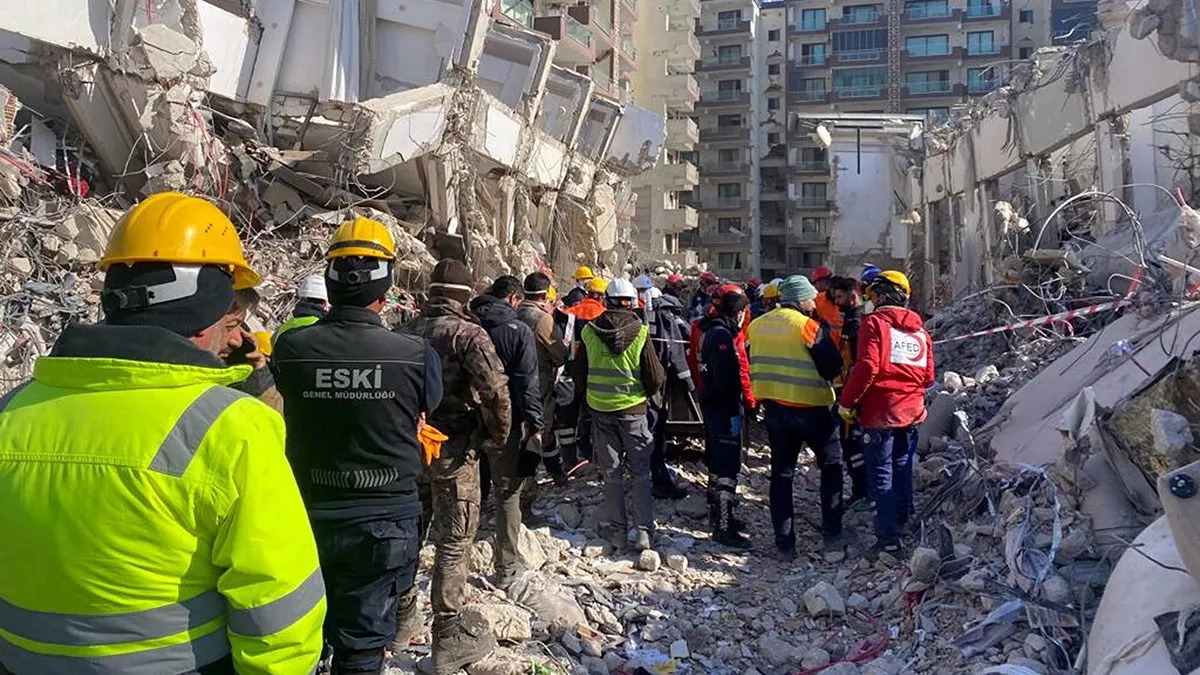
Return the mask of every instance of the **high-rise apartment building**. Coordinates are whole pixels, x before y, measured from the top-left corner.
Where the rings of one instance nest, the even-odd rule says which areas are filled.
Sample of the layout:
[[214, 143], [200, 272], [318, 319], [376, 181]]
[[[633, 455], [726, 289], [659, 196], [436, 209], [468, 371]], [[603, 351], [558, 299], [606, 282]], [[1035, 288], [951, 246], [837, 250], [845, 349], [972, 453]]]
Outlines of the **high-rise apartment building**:
[[831, 227], [853, 227], [854, 223], [835, 223], [833, 192], [837, 183], [825, 148], [813, 138], [812, 125], [790, 124], [789, 113], [904, 113], [925, 115], [930, 122], [947, 119], [951, 107], [995, 89], [1012, 63], [1029, 57], [1037, 47], [1082, 39], [1095, 26], [1096, 0], [787, 0], [761, 3], [756, 0], [702, 0], [697, 33], [702, 53], [695, 70], [702, 94], [696, 108], [700, 129], [699, 160], [702, 257], [718, 274], [733, 278], [770, 277], [789, 272], [805, 272], [826, 262]]

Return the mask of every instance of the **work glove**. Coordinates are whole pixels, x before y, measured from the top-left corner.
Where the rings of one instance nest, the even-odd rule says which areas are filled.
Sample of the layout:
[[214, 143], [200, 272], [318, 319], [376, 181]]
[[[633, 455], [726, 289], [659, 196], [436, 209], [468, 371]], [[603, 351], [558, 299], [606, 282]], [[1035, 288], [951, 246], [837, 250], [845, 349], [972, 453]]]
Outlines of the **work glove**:
[[431, 465], [433, 460], [440, 458], [440, 454], [442, 443], [449, 437], [430, 425], [426, 424], [422, 424], [418, 431], [418, 438], [420, 442], [422, 450], [422, 463], [427, 467]]
[[854, 409], [839, 405], [838, 408], [838, 414], [841, 419], [848, 424], [853, 424], [857, 417], [857, 413]]

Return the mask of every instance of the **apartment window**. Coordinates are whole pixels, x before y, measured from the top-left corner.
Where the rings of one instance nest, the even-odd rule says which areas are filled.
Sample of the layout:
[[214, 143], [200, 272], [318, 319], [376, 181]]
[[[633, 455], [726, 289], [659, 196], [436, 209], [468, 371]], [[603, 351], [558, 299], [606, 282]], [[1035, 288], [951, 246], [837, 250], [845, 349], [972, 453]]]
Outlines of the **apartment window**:
[[1093, 5], [1089, 7], [1070, 7], [1054, 10], [1051, 19], [1051, 30], [1052, 42], [1057, 45], [1071, 43], [1086, 39], [1097, 26], [1098, 18], [1097, 8]]
[[905, 11], [909, 19], [918, 20], [950, 17], [951, 13], [948, 0], [909, 0], [905, 5]]
[[910, 56], [923, 56], [946, 55], [950, 54], [949, 35], [942, 35], [913, 36], [906, 38], [905, 45], [906, 49]]
[[943, 70], [939, 71], [928, 71], [908, 72], [905, 77], [908, 93], [913, 94], [947, 93], [951, 90], [949, 78], [949, 71]]
[[724, 234], [729, 233], [732, 231], [741, 231], [741, 218], [719, 218], [718, 221], [717, 228], [718, 232]]
[[805, 234], [822, 234], [826, 231], [825, 218], [811, 217], [803, 217], [801, 220], [801, 232]]
[[802, 252], [801, 267], [803, 268], [812, 269], [821, 266], [824, 262], [824, 255], [820, 252]]
[[767, 106], [768, 110], [778, 110], [780, 107], [780, 98], [767, 98]]
[[723, 202], [734, 201], [740, 201], [742, 194], [742, 183], [722, 183], [717, 185], [718, 199]]
[[823, 202], [827, 199], [827, 184], [823, 183], [801, 183], [801, 198], [803, 201], [816, 200]]
[[724, 130], [729, 129], [740, 129], [742, 125], [742, 116], [739, 114], [726, 114], [718, 116], [718, 129]]
[[1033, 10], [1020, 10], [1019, 15], [1019, 23], [1034, 24], [1034, 14]]
[[967, 33], [967, 48], [968, 54], [974, 55], [981, 54], [994, 54], [998, 52], [997, 46], [995, 43], [994, 31], [976, 31]]
[[730, 21], [741, 22], [741, 10], [730, 10], [728, 11], [722, 11], [718, 13], [718, 22], [724, 22]]
[[825, 163], [826, 159], [826, 151], [821, 148], [815, 148], [807, 147], [800, 150], [800, 161], [805, 164], [810, 164]]
[[847, 25], [868, 24], [877, 22], [880, 16], [879, 5], [869, 4], [871, 5], [853, 5], [843, 7], [841, 19], [842, 25]]
[[801, 45], [801, 57], [800, 59], [801, 65], [823, 65], [826, 60], [826, 45], [823, 43], [815, 43], [811, 44], [805, 44]]
[[806, 9], [801, 11], [800, 26], [800, 30], [805, 31], [818, 31], [825, 30], [826, 26], [826, 9]]
[[768, 75], [780, 75], [781, 71], [781, 65], [776, 63], [777, 64], [768, 64]]
[[804, 78], [798, 77], [789, 83], [789, 88], [794, 92], [797, 99], [814, 101], [823, 100], [826, 95], [826, 78]]
[[718, 166], [729, 169], [738, 165], [740, 161], [740, 155], [741, 151], [738, 149], [718, 149]]
[[995, 70], [989, 66], [984, 68], [970, 68], [967, 72], [967, 84], [969, 93], [975, 94], [988, 92], [995, 88]]
[[1027, 46], [1023, 46], [1018, 48], [1018, 59], [1025, 60], [1031, 58], [1034, 48]]
[[948, 121], [949, 117], [949, 107], [922, 107], [920, 108], [910, 108], [906, 110], [906, 114], [911, 114], [924, 115], [928, 121], [934, 124], [939, 124]]
[[768, 145], [773, 146], [780, 144], [780, 134], [777, 132], [768, 132], [767, 137]]
[[768, 41], [772, 42], [776, 42], [780, 41], [781, 37], [781, 31], [778, 29], [772, 29], [768, 31]]
[[882, 58], [887, 45], [887, 29], [869, 29], [837, 32], [832, 35], [832, 48], [838, 62], [872, 60]]
[[887, 88], [887, 66], [840, 69], [835, 69], [833, 73], [833, 87], [838, 96], [844, 98], [867, 97], [879, 96]]
[[722, 64], [727, 64], [736, 63], [740, 61], [742, 57], [742, 49], [741, 45], [727, 45], [718, 47], [717, 52], [718, 62]]
[[742, 269], [741, 252], [718, 252], [718, 269]]
[[740, 94], [742, 87], [742, 83], [740, 79], [734, 79], [730, 80], [722, 80], [718, 82], [718, 91], [723, 94], [727, 92]]

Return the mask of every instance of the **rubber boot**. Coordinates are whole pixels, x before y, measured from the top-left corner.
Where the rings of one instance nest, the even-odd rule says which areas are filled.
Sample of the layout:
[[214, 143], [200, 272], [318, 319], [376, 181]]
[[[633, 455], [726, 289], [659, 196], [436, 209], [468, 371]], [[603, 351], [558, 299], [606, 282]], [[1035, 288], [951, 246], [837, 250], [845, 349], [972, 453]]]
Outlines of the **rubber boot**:
[[745, 550], [751, 548], [751, 543], [748, 537], [733, 527], [733, 512], [736, 496], [733, 492], [722, 490], [719, 497], [719, 522], [713, 536], [714, 541], [725, 546], [741, 550]]
[[419, 604], [419, 595], [415, 585], [398, 598], [396, 613], [396, 634], [388, 649], [395, 655], [409, 648], [411, 640], [418, 636], [424, 629], [424, 617]]
[[466, 666], [481, 660], [493, 652], [497, 646], [496, 638], [492, 633], [481, 628], [469, 629], [456, 617], [435, 628], [432, 654], [433, 670], [435, 675], [452, 675]]
[[706, 499], [709, 511], [709, 521], [710, 529], [715, 532], [719, 528], [721, 515], [721, 510], [719, 498], [717, 490], [717, 478], [710, 473], [708, 481], [708, 487], [706, 493]]

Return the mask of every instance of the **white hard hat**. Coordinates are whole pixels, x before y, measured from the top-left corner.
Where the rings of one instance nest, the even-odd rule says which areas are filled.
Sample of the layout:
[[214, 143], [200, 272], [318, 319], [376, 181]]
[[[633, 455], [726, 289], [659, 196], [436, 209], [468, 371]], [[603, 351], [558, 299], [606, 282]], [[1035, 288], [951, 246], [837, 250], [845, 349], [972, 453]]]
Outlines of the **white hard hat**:
[[654, 287], [653, 281], [650, 276], [646, 274], [642, 274], [635, 278], [633, 281], [634, 286], [639, 290], [646, 290]]
[[298, 295], [301, 298], [307, 298], [320, 300], [324, 302], [328, 302], [328, 296], [325, 284], [325, 278], [321, 275], [311, 275], [303, 279], [299, 286]]
[[637, 296], [637, 292], [633, 285], [629, 280], [622, 278], [618, 278], [611, 281], [608, 286], [606, 293], [609, 298], [635, 300]]
[[662, 291], [656, 287], [651, 287], [648, 292], [650, 299], [657, 299], [662, 297]]

